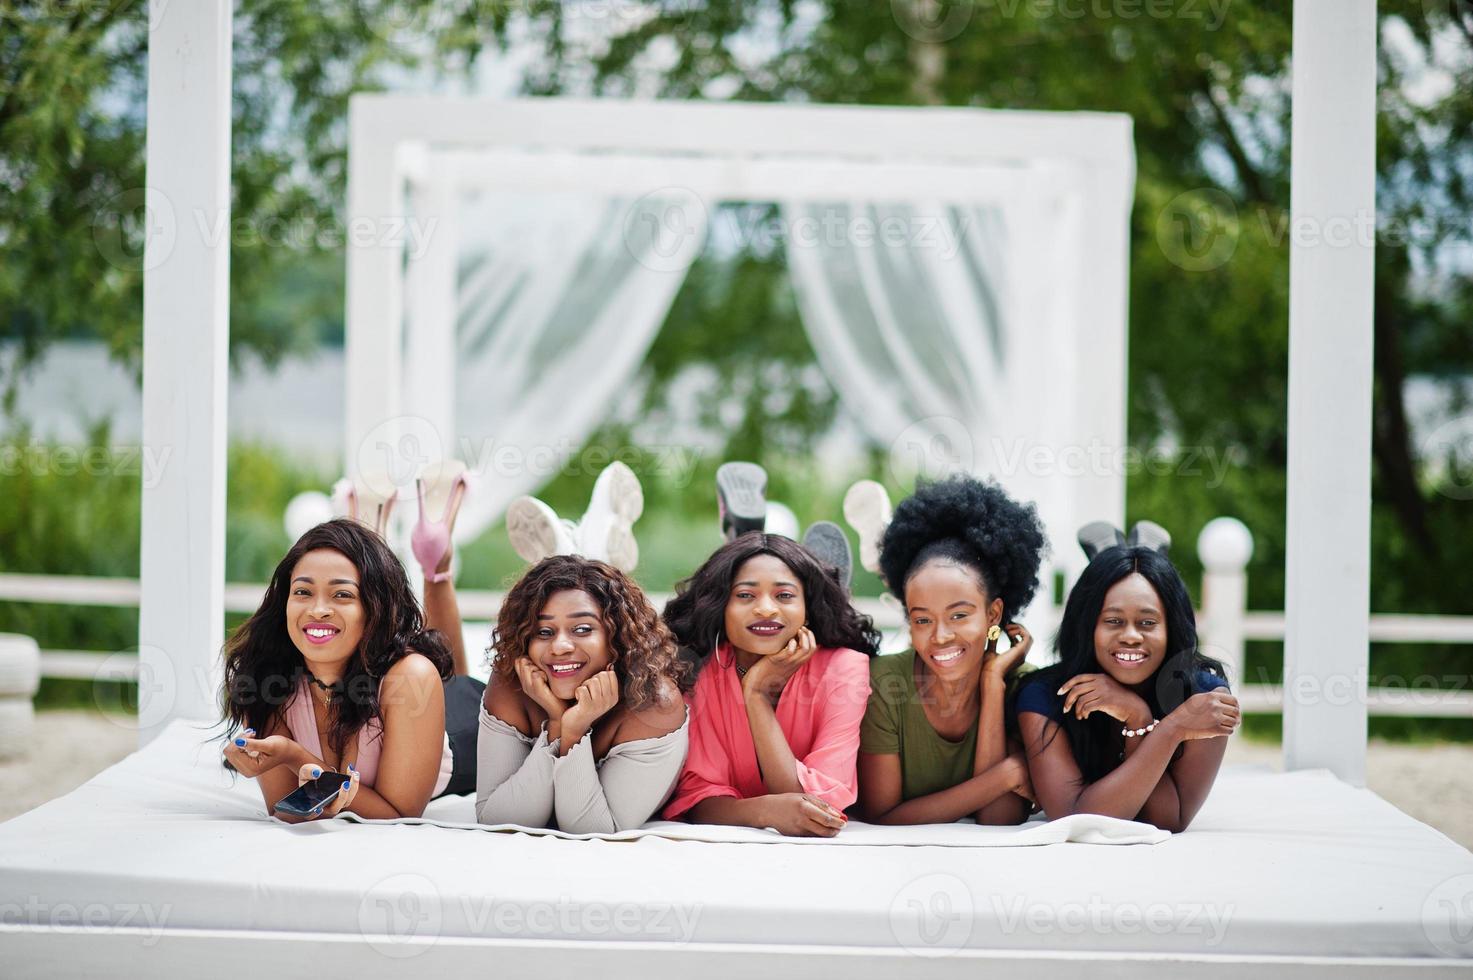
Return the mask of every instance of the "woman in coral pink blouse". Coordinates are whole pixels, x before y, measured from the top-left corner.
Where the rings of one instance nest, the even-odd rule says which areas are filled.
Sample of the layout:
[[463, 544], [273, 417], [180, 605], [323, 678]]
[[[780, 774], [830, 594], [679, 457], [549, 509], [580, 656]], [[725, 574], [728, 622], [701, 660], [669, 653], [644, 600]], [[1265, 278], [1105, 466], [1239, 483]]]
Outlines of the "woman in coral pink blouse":
[[789, 538], [752, 531], [723, 546], [686, 582], [665, 609], [665, 619], [682, 645], [697, 653], [708, 652], [692, 694], [690, 751], [675, 793], [663, 816], [705, 823], [767, 827], [792, 836], [835, 836], [847, 821], [842, 811], [856, 801], [859, 729], [869, 695], [869, 662], [880, 640], [869, 619], [856, 612], [837, 573]]

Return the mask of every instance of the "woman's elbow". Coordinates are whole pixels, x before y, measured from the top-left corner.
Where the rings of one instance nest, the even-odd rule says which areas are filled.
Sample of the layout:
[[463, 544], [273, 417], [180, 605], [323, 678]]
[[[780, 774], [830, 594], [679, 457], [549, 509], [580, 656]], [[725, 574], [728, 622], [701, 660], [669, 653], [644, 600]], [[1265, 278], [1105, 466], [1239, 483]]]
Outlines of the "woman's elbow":
[[1030, 806], [1020, 798], [1012, 800], [1001, 801], [983, 808], [975, 816], [976, 822], [981, 825], [992, 826], [1016, 826], [1026, 822], [1030, 814]]
[[1178, 815], [1178, 816], [1147, 820], [1145, 821], [1160, 829], [1175, 834], [1184, 832], [1191, 822], [1191, 817], [1186, 815]]

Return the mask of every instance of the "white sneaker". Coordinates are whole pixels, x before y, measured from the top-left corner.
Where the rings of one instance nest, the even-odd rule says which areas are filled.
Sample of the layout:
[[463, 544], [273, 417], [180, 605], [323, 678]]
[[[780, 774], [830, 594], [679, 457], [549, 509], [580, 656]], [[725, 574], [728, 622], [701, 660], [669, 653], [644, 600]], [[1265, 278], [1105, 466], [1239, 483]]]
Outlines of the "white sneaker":
[[580, 552], [586, 557], [606, 562], [627, 573], [635, 569], [638, 562], [638, 546], [631, 527], [643, 513], [644, 501], [642, 488], [636, 475], [628, 465], [616, 460], [601, 472], [595, 483], [588, 508], [578, 525], [577, 538]]
[[842, 507], [846, 521], [858, 533], [860, 542], [860, 563], [866, 570], [879, 574], [880, 544], [885, 530], [892, 519], [892, 508], [888, 493], [880, 483], [872, 480], [862, 480], [851, 486], [845, 495]]
[[522, 496], [512, 501], [507, 509], [505, 521], [508, 537], [515, 551], [523, 560], [534, 563], [553, 555], [577, 553], [577, 548], [569, 522], [560, 519], [550, 506], [532, 496]]
[[765, 516], [762, 530], [765, 534], [782, 536], [797, 541], [800, 533], [800, 524], [796, 515], [790, 507], [778, 501], [767, 501], [765, 505]]

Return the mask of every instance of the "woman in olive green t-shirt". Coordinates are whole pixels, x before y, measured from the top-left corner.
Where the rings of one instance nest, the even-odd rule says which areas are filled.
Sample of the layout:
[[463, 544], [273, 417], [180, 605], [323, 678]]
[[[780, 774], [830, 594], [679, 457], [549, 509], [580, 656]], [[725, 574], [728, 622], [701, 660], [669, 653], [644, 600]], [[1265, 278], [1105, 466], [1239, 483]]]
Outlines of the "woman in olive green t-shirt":
[[[1016, 503], [997, 486], [964, 476], [925, 486], [898, 506], [882, 541], [881, 569], [888, 586], [903, 599], [914, 649], [872, 660], [871, 695], [862, 725], [859, 764], [859, 802], [866, 821], [885, 824], [943, 823], [971, 816], [983, 824], [1017, 824], [1033, 810], [1027, 767], [1021, 748], [1007, 739], [1005, 720], [1013, 682], [1033, 641], [1030, 635], [1011, 619], [1032, 599], [1045, 539], [1034, 506]], [[1011, 645], [999, 654], [998, 641], [1006, 631]]]

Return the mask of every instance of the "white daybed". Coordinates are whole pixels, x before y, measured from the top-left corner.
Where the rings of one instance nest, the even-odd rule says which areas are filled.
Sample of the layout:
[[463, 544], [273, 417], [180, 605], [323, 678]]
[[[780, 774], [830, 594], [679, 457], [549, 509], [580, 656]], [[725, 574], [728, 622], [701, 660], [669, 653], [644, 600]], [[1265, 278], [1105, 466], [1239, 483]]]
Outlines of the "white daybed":
[[[784, 977], [976, 976], [979, 969], [1006, 969], [1010, 977], [1051, 977], [1086, 969], [1090, 976], [1192, 975], [1384, 976], [1417, 966], [1436, 974], [1473, 976], [1473, 936], [1459, 936], [1458, 902], [1473, 894], [1473, 854], [1373, 795], [1320, 772], [1280, 773], [1229, 767], [1190, 832], [1172, 837], [1122, 820], [1082, 828], [1077, 838], [1143, 842], [1124, 846], [1064, 842], [1045, 846], [953, 846], [970, 841], [1039, 840], [1059, 831], [1036, 822], [1017, 830], [958, 825], [909, 831], [853, 826], [837, 842], [786, 843], [769, 831], [717, 830], [728, 842], [670, 839], [584, 840], [433, 825], [337, 821], [291, 826], [267, 818], [254, 782], [229, 777], [202, 731], [178, 721], [154, 742], [63, 798], [0, 825], [0, 973], [7, 977], [224, 975], [242, 968], [302, 975], [415, 976], [434, 969], [507, 976]], [[426, 817], [445, 823], [471, 820], [469, 797], [437, 800]]]

